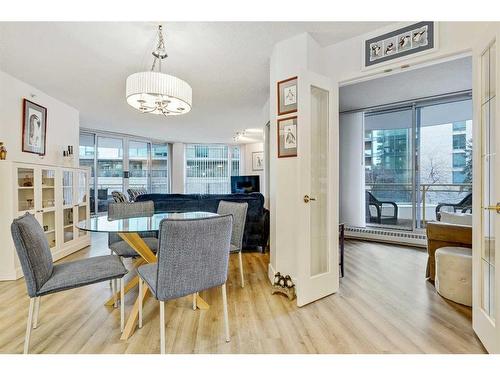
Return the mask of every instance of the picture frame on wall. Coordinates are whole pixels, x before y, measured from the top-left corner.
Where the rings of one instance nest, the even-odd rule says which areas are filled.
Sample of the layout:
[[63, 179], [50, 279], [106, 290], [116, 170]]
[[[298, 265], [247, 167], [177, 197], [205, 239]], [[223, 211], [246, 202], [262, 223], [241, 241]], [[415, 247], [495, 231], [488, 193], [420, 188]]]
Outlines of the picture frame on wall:
[[403, 60], [409, 56], [421, 55], [427, 53], [437, 50], [437, 45], [438, 41], [437, 34], [437, 23], [432, 21], [422, 21], [405, 26], [384, 34], [374, 36], [364, 40], [363, 45], [363, 61], [362, 69], [369, 69], [390, 64]]
[[264, 152], [260, 151], [261, 152], [252, 152], [252, 171], [263, 171], [264, 169]]
[[296, 157], [297, 155], [298, 140], [297, 123], [297, 116], [293, 116], [285, 118], [281, 119], [278, 119], [277, 127], [278, 151], [278, 158], [291, 157]]
[[292, 113], [297, 111], [298, 107], [298, 77], [297, 76], [290, 78], [277, 82], [278, 115], [283, 115]]
[[23, 111], [22, 134], [22, 152], [37, 154], [41, 156], [45, 155], [46, 151], [46, 141], [47, 119], [47, 108], [23, 98]]

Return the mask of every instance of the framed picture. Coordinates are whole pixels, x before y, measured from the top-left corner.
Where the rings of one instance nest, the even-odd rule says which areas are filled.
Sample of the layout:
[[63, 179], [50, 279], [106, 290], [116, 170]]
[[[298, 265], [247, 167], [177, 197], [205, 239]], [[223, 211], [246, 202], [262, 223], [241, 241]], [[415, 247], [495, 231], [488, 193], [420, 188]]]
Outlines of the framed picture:
[[252, 152], [252, 170], [255, 171], [262, 171], [264, 168], [264, 152]]
[[22, 151], [25, 152], [41, 155], [45, 155], [46, 151], [46, 138], [47, 116], [47, 109], [24, 98], [23, 103], [23, 112], [22, 135]]
[[298, 105], [298, 92], [297, 77], [293, 77], [282, 81], [277, 82], [278, 111], [278, 115], [282, 115], [292, 113], [297, 111]]
[[278, 124], [277, 128], [278, 134], [278, 158], [289, 157], [296, 157], [297, 155], [298, 136], [297, 129], [297, 116], [282, 119], [278, 119]]
[[384, 65], [395, 62], [395, 60], [401, 60], [406, 56], [431, 52], [437, 48], [437, 28], [435, 23], [431, 21], [423, 21], [368, 39], [364, 41], [363, 50], [364, 59], [363, 64], [364, 68], [370, 68], [376, 66]]

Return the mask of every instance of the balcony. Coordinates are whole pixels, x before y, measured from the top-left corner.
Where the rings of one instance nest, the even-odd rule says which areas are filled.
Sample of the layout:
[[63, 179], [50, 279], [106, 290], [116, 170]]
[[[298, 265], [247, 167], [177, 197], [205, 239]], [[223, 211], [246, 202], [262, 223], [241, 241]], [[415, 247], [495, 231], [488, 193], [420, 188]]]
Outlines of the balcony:
[[[441, 203], [451, 203], [455, 204], [461, 201], [472, 193], [472, 184], [468, 183], [444, 183], [420, 184], [418, 188], [418, 194], [415, 200], [413, 198], [413, 184], [385, 183], [377, 183], [375, 184], [367, 184], [365, 189], [369, 192], [380, 202], [392, 202], [396, 204], [397, 208], [397, 214], [395, 214], [395, 206], [389, 203], [383, 203], [382, 206], [379, 220], [376, 204], [372, 204], [368, 207], [369, 211], [366, 216], [367, 218], [367, 225], [392, 229], [405, 230], [422, 229], [426, 227], [426, 222], [437, 220], [436, 215], [436, 207]], [[443, 206], [440, 211], [453, 211], [462, 212], [463, 210], [469, 212], [473, 209], [468, 205], [455, 209], [450, 206]]]

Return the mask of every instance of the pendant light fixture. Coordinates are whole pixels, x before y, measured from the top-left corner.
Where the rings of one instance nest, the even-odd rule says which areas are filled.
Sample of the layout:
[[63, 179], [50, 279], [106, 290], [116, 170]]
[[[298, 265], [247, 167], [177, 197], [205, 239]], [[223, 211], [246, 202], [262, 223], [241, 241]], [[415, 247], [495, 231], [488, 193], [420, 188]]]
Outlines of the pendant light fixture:
[[174, 76], [162, 72], [162, 63], [167, 57], [161, 24], [158, 27], [158, 42], [155, 49], [152, 53], [153, 59], [151, 70], [132, 74], [126, 79], [126, 98], [128, 104], [143, 113], [158, 114], [167, 116], [184, 114], [190, 112], [192, 105], [192, 89], [190, 85], [184, 81]]

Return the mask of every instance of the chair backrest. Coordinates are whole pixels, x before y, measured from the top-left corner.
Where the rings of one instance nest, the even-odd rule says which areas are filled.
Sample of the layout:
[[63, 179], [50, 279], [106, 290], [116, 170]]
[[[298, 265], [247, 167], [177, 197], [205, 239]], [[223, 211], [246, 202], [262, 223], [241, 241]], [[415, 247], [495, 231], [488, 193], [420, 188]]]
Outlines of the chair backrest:
[[130, 188], [126, 190], [129, 196], [129, 200], [132, 202], [136, 201], [136, 198], [140, 195], [147, 194], [147, 190], [144, 188]]
[[156, 299], [164, 301], [180, 297], [224, 284], [227, 279], [228, 264], [233, 216], [227, 215], [200, 219], [186, 220], [165, 219], [161, 221], [159, 230], [158, 269], [156, 283]]
[[[108, 218], [111, 220], [129, 218], [148, 216], [152, 216], [154, 213], [154, 205], [153, 201], [146, 201], [142, 202], [123, 202], [119, 203], [115, 202], [110, 202], [108, 206]], [[108, 233], [108, 245], [118, 242], [123, 240], [118, 234], [114, 233]], [[150, 237], [154, 236], [154, 233], [148, 233], [140, 236], [143, 237]]]
[[231, 244], [241, 250], [245, 225], [248, 206], [248, 203], [241, 203], [224, 201], [220, 201], [217, 212], [220, 215], [228, 215], [228, 214], [233, 216], [233, 225], [231, 239]]
[[372, 204], [380, 205], [378, 204], [380, 204], [379, 200], [371, 193], [372, 192], [366, 191], [366, 199], [367, 203]]
[[27, 213], [21, 217], [15, 219], [11, 225], [11, 232], [15, 247], [20, 261], [28, 291], [29, 297], [35, 297], [38, 291], [52, 275], [53, 269], [53, 260], [49, 245], [41, 226], [32, 214]]
[[472, 193], [468, 193], [458, 204], [458, 206], [461, 207], [468, 208], [472, 206]]
[[118, 191], [112, 191], [112, 196], [114, 200], [114, 202], [119, 203], [128, 202], [128, 200], [127, 198], [122, 192]]
[[147, 216], [152, 216], [154, 213], [154, 205], [153, 201], [145, 201], [143, 202], [110, 202], [108, 206], [108, 217], [110, 220], [128, 218]]

